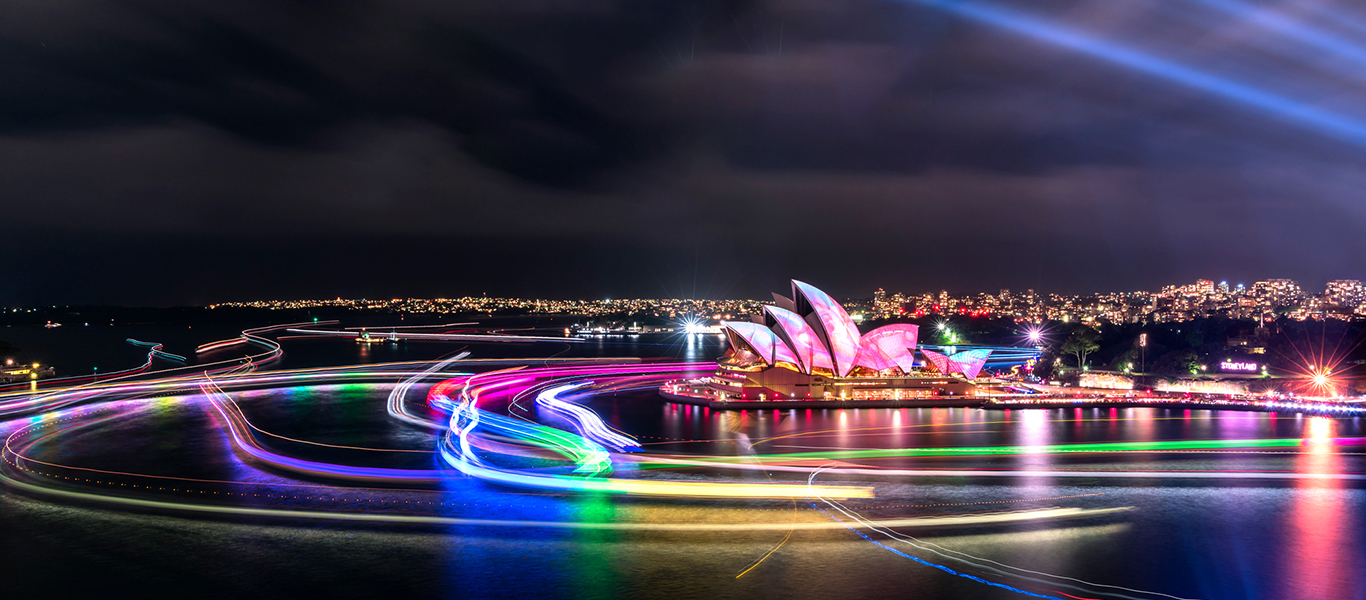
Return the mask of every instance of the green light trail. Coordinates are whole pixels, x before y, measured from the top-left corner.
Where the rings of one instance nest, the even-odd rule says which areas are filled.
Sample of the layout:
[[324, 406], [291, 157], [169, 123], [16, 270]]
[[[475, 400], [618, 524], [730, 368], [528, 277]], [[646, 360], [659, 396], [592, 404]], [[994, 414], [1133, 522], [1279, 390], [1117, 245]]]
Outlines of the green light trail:
[[[971, 456], [1049, 454], [1206, 449], [1255, 448], [1278, 448], [1297, 447], [1302, 445], [1302, 440], [1294, 438], [1273, 438], [1267, 439], [1213, 440], [1189, 440], [1093, 443], [1028, 446], [1001, 446], [946, 448], [916, 448], [839, 450], [758, 455], [760, 462], [783, 462], [817, 460], [836, 460], [933, 456]], [[716, 457], [699, 457], [697, 462], [734, 463], [753, 461], [753, 457]], [[670, 466], [666, 463], [657, 465], [644, 465], [665, 467]]]

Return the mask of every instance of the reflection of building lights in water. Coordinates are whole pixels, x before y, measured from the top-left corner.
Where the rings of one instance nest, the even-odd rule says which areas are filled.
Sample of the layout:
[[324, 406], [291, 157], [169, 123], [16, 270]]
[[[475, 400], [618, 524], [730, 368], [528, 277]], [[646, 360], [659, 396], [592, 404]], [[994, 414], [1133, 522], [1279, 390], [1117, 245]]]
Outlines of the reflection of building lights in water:
[[[1365, 565], [1360, 564], [1360, 542], [1345, 532], [1355, 531], [1355, 514], [1350, 505], [1351, 490], [1339, 488], [1339, 483], [1331, 480], [1301, 479], [1296, 482], [1289, 527], [1286, 557], [1288, 562], [1287, 597], [1344, 598], [1354, 596], [1353, 580]], [[1305, 451], [1297, 460], [1297, 470], [1302, 473], [1335, 474], [1342, 472], [1342, 457], [1335, 443], [1337, 420], [1326, 417], [1310, 417], [1305, 424]]]
[[1333, 419], [1326, 417], [1311, 417], [1307, 422], [1308, 436], [1311, 445], [1322, 445], [1333, 437], [1333, 431], [1336, 423]]
[[[1020, 410], [1018, 444], [1027, 448], [1017, 459], [1017, 464], [1024, 469], [1044, 469], [1052, 467], [1054, 463], [1053, 457], [1045, 452], [1046, 447], [1053, 443], [1051, 425], [1051, 410]], [[1022, 482], [1025, 488], [1036, 486], [1047, 486], [1053, 483], [1051, 479], [1045, 476], [1033, 476], [1025, 478]]]
[[[1020, 412], [1019, 422], [1020, 426], [1019, 445], [1028, 447], [1037, 446], [1048, 446], [1051, 442], [1049, 423], [1049, 410], [1025, 410]], [[1030, 455], [1037, 452], [1029, 452]]]
[[894, 446], [901, 447], [905, 445], [906, 441], [906, 437], [905, 430], [903, 426], [903, 413], [907, 410], [904, 408], [898, 409], [890, 409], [892, 413], [892, 442]]

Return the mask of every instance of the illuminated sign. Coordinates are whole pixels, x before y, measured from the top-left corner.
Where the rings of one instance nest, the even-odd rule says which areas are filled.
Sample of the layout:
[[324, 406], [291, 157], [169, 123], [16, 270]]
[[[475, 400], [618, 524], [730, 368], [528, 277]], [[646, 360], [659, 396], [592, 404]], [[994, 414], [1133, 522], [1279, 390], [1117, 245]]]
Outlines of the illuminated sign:
[[1222, 371], [1255, 372], [1259, 369], [1257, 363], [1253, 362], [1243, 362], [1225, 361], [1218, 364]]

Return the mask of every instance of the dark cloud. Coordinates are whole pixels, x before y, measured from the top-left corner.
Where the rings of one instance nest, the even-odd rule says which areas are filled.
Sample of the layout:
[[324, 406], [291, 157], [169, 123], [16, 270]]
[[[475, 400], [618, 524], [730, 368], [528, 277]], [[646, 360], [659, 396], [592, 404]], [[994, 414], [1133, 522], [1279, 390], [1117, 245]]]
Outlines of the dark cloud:
[[[13, 83], [0, 92], [0, 131], [16, 135], [160, 124], [172, 119], [192, 120], [260, 143], [292, 147], [316, 147], [321, 137], [351, 123], [379, 119], [420, 119], [465, 136], [462, 144], [472, 157], [528, 180], [557, 185], [580, 184], [622, 160], [632, 141], [628, 128], [575, 94], [558, 76], [513, 48], [493, 41], [458, 20], [429, 21], [420, 13], [403, 20], [385, 13], [384, 3], [349, 3], [334, 8], [295, 5], [291, 8], [147, 3], [124, 6], [124, 19], [140, 23], [122, 30], [100, 28], [60, 36], [50, 44], [36, 39], [0, 40], [0, 78]], [[47, 17], [60, 18], [71, 6], [45, 11]]]
[[[841, 294], [867, 294], [869, 289], [1138, 288], [1193, 278], [1295, 277], [1313, 286], [1328, 278], [1365, 277], [1361, 161], [1366, 149], [1346, 135], [911, 2], [790, 0], [738, 2], [509, 0], [482, 4], [428, 1], [254, 2], [24, 0], [0, 7], [0, 231], [15, 243], [17, 258], [45, 267], [23, 272], [0, 290], [0, 302], [181, 302], [291, 295], [452, 295], [477, 292], [588, 296], [687, 292], [661, 283], [698, 273], [716, 283], [702, 292], [759, 295], [787, 276], [804, 276]], [[1052, 0], [1008, 5], [1100, 39], [1366, 123], [1366, 78], [1350, 53], [1324, 51], [1241, 18], [1174, 0], [1151, 3]], [[1349, 41], [1352, 4], [1329, 3], [1284, 16]]]

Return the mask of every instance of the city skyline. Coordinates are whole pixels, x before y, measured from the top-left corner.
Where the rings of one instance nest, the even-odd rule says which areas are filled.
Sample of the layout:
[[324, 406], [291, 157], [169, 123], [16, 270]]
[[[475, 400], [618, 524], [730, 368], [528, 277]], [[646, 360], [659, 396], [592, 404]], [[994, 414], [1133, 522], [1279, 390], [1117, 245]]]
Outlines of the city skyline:
[[[1265, 279], [1246, 284], [1199, 279], [1192, 283], [1166, 285], [1156, 292], [1143, 290], [1081, 294], [1062, 294], [1031, 289], [952, 294], [946, 290], [908, 294], [877, 289], [870, 295], [844, 298], [860, 310], [858, 318], [879, 319], [944, 314], [1009, 317], [1031, 320], [1087, 321], [1099, 318], [1120, 322], [1132, 322], [1143, 316], [1161, 322], [1208, 316], [1254, 319], [1281, 316], [1302, 319], [1366, 317], [1366, 282], [1344, 279], [1328, 281], [1322, 292], [1310, 292], [1291, 279]], [[209, 304], [207, 308], [239, 308], [286, 309], [333, 308], [384, 310], [413, 313], [443, 313], [513, 311], [553, 314], [596, 315], [636, 314], [659, 317], [697, 316], [718, 319], [757, 314], [762, 305], [773, 304], [773, 300], [750, 298], [643, 298], [555, 299], [479, 296], [475, 297], [366, 299], [360, 298], [237, 301]]]

